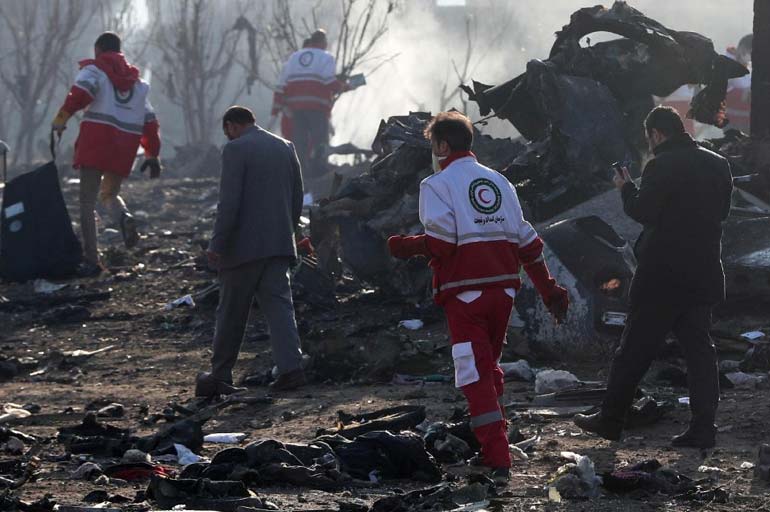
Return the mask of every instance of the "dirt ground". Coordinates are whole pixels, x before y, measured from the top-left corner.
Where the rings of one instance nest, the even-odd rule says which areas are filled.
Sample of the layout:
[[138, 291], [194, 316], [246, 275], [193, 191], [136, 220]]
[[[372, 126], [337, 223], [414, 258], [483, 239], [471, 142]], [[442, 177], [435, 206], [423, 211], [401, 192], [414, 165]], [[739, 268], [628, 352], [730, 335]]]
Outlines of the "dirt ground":
[[[52, 351], [91, 350], [114, 347], [66, 370], [48, 371], [36, 376], [24, 374], [0, 385], [0, 403], [38, 404], [40, 411], [11, 425], [15, 428], [40, 437], [55, 437], [58, 427], [79, 424], [88, 403], [102, 398], [125, 405], [125, 417], [105, 421], [140, 434], [154, 432], [159, 425], [143, 425], [142, 418], [173, 403], [184, 403], [192, 398], [195, 374], [207, 369], [213, 328], [213, 305], [205, 302], [194, 308], [163, 309], [169, 301], [204, 288], [216, 278], [202, 267], [201, 248], [211, 227], [216, 199], [216, 180], [166, 180], [153, 184], [129, 180], [123, 193], [139, 219], [144, 237], [139, 247], [131, 252], [121, 248], [119, 237], [102, 234], [111, 272], [95, 279], [67, 281], [77, 292], [110, 291], [109, 299], [85, 303], [91, 317], [77, 320], [66, 313], [48, 318], [51, 308], [43, 303], [12, 311], [0, 309], [0, 349], [3, 356], [47, 360]], [[768, 485], [755, 479], [752, 469], [741, 469], [742, 462], [756, 462], [758, 444], [770, 442], [770, 401], [766, 389], [750, 390], [724, 390], [720, 406], [718, 448], [706, 452], [669, 447], [669, 437], [683, 430], [689, 417], [686, 406], [680, 405], [655, 425], [627, 432], [623, 442], [609, 442], [581, 433], [568, 419], [520, 412], [511, 424], [527, 436], [539, 433], [542, 438], [527, 462], [515, 462], [511, 482], [489, 506], [501, 510], [770, 510]], [[296, 442], [310, 442], [319, 428], [335, 426], [337, 411], [362, 412], [403, 404], [425, 405], [429, 420], [446, 420], [466, 402], [451, 383], [410, 386], [391, 384], [387, 375], [361, 368], [342, 369], [335, 379], [310, 364], [314, 382], [301, 390], [274, 395], [274, 404], [230, 407], [205, 425], [205, 432], [247, 432], [243, 445], [263, 437]], [[425, 328], [408, 333], [395, 327], [400, 319], [417, 318], [421, 308], [353, 285], [339, 291], [340, 303], [335, 309], [317, 308], [298, 299], [297, 312], [306, 352], [313, 353], [331, 337], [342, 338], [349, 349], [370, 352], [383, 345], [377, 340], [410, 337], [430, 341], [436, 348], [428, 359], [422, 355], [421, 366], [402, 361], [398, 371], [409, 373], [428, 367], [431, 373], [451, 374], [450, 354], [440, 346], [446, 343], [445, 326], [435, 311], [424, 313]], [[719, 467], [718, 484], [731, 493], [728, 503], [689, 502], [662, 495], [626, 496], [604, 494], [594, 500], [549, 503], [545, 487], [564, 461], [559, 454], [566, 450], [589, 456], [599, 472], [653, 458], [688, 476], [701, 479], [700, 465]], [[87, 493], [101, 486], [69, 477], [83, 459], [56, 460], [65, 450], [53, 440], [44, 447], [39, 475], [17, 492], [27, 501], [49, 494], [60, 504], [79, 505]], [[398, 482], [332, 493], [292, 487], [251, 489], [286, 510], [338, 510], [339, 502], [359, 498], [368, 503], [395, 491], [425, 487], [420, 482]], [[259, 313], [255, 310], [236, 372], [238, 376], [271, 369], [270, 348]], [[582, 379], [595, 382], [605, 377], [606, 361], [573, 365], [568, 361], [531, 361], [532, 366], [568, 369]], [[523, 401], [535, 394], [533, 384], [510, 382], [505, 393], [506, 402]], [[644, 387], [658, 399], [676, 401], [688, 391], [649, 383]], [[0, 284], [0, 297], [35, 297], [29, 285]], [[145, 484], [108, 485], [107, 491], [132, 498]], [[75, 206], [76, 184], [64, 187], [68, 203]], [[211, 457], [221, 446], [205, 444], [203, 455]], [[268, 387], [252, 387], [249, 394], [265, 396]], [[451, 473], [461, 473], [463, 468], [446, 468]]]

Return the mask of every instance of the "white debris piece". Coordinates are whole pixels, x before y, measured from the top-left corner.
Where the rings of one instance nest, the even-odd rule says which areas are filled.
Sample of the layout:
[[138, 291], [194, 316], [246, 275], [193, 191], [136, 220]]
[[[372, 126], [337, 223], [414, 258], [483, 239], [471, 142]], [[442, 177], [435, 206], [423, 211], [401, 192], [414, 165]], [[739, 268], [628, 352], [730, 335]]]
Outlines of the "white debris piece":
[[85, 462], [76, 470], [71, 475], [72, 479], [79, 480], [90, 480], [99, 476], [103, 474], [103, 470], [98, 464], [91, 462]]
[[734, 385], [736, 389], [756, 389], [757, 385], [759, 384], [761, 379], [758, 376], [741, 372], [726, 373], [726, 378]]
[[750, 341], [754, 341], [765, 337], [765, 333], [764, 333], [760, 331], [752, 331], [741, 334], [741, 337]]
[[33, 281], [33, 286], [35, 293], [46, 294], [50, 294], [60, 290], [68, 286], [65, 284], [59, 284], [53, 283], [44, 279], [37, 279]]
[[179, 464], [184, 466], [202, 461], [202, 457], [197, 455], [185, 446], [180, 444], [174, 443], [174, 447], [177, 453], [177, 460]]
[[204, 442], [210, 443], [227, 444], [236, 444], [243, 440], [247, 437], [247, 433], [215, 433], [204, 436]]
[[403, 320], [398, 323], [399, 327], [403, 327], [409, 330], [417, 330], [421, 329], [424, 325], [423, 321], [419, 319], [411, 319], [409, 320]]
[[529, 456], [520, 448], [514, 444], [510, 444], [509, 449], [511, 457], [516, 460], [525, 461], [529, 460]]
[[551, 393], [569, 389], [573, 389], [579, 387], [581, 383], [579, 379], [572, 373], [562, 370], [544, 370], [536, 374], [535, 391], [538, 394]]
[[19, 404], [8, 403], [3, 406], [2, 410], [2, 414], [0, 414], [0, 424], [11, 421], [26, 418], [31, 416], [31, 412], [24, 409]]
[[703, 473], [722, 473], [724, 472], [721, 468], [703, 465], [702, 465], [698, 467], [698, 472]]
[[165, 306], [164, 310], [171, 310], [180, 306], [185, 305], [192, 307], [196, 305], [192, 296], [189, 294], [174, 300], [170, 302]]
[[530, 382], [535, 380], [535, 374], [526, 360], [521, 359], [515, 362], [503, 363], [498, 364], [503, 371], [506, 378], [519, 381]]

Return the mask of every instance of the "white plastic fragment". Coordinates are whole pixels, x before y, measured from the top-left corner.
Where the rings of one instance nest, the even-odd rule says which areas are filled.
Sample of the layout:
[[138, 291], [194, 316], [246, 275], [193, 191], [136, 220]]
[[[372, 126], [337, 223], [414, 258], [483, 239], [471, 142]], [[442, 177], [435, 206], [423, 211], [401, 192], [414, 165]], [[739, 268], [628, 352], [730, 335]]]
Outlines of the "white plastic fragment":
[[760, 331], [751, 331], [741, 334], [741, 337], [750, 341], [752, 341], [760, 339], [765, 337], [765, 333], [764, 333]]
[[195, 303], [193, 297], [189, 294], [172, 301], [167, 304], [164, 309], [167, 310], [171, 310], [180, 306], [185, 305], [192, 307], [195, 307]]
[[526, 461], [529, 460], [529, 456], [520, 448], [514, 444], [510, 444], [509, 447], [510, 454], [512, 458], [522, 461]]
[[62, 289], [68, 285], [64, 284], [59, 284], [53, 283], [44, 279], [36, 279], [33, 283], [34, 292], [41, 294], [50, 294]]
[[247, 433], [215, 433], [204, 436], [204, 442], [210, 443], [227, 444], [236, 444], [238, 443], [247, 437]]
[[200, 462], [202, 458], [194, 453], [188, 448], [185, 446], [180, 444], [174, 443], [174, 447], [177, 453], [177, 460], [179, 464], [184, 466], [195, 463]]
[[721, 468], [710, 466], [702, 465], [698, 467], [698, 472], [703, 473], [720, 473], [724, 472]]
[[8, 403], [3, 406], [2, 410], [2, 414], [0, 414], [0, 424], [11, 421], [26, 418], [32, 415], [31, 412], [24, 409], [19, 405], [11, 403]]
[[417, 330], [421, 329], [424, 325], [423, 321], [419, 319], [411, 319], [409, 320], [403, 320], [398, 323], [399, 327], [403, 327], [409, 330]]

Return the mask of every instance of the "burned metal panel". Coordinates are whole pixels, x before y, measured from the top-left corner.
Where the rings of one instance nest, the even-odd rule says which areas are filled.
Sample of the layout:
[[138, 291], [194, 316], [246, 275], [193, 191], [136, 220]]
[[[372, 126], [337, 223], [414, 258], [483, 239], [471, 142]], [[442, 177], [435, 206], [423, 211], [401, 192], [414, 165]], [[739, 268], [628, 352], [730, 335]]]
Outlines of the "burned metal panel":
[[578, 349], [604, 346], [603, 338], [614, 339], [623, 325], [628, 306], [627, 297], [636, 262], [630, 245], [613, 230], [611, 226], [596, 216], [589, 216], [562, 221], [543, 229], [540, 233], [546, 244], [545, 258], [554, 278], [570, 292], [570, 312], [564, 325], [556, 326], [542, 302], [526, 280], [521, 294], [517, 299], [517, 309], [524, 318], [527, 325], [525, 331], [529, 337], [554, 349], [574, 351]]
[[733, 214], [724, 225], [723, 244], [723, 261], [726, 277], [726, 285], [728, 301], [749, 298], [757, 301], [770, 302], [770, 216], [760, 215], [749, 217], [744, 217]]

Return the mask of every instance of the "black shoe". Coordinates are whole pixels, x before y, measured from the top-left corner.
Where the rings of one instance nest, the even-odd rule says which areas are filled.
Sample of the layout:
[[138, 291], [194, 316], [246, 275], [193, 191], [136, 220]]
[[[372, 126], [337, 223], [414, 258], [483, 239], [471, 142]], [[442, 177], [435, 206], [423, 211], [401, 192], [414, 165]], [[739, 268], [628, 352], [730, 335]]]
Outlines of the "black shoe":
[[691, 427], [683, 433], [672, 438], [671, 445], [675, 447], [697, 448], [702, 449], [713, 448], [716, 444], [715, 440], [716, 434], [716, 428], [706, 428], [698, 429]]
[[589, 415], [577, 414], [573, 419], [574, 424], [583, 430], [589, 432], [596, 434], [601, 437], [613, 441], [620, 441], [622, 430], [622, 426], [616, 422], [608, 421], [600, 412]]
[[139, 236], [134, 217], [127, 213], [123, 213], [120, 222], [120, 226], [123, 239], [125, 246], [130, 249], [136, 246], [139, 240]]
[[508, 484], [510, 479], [510, 468], [505, 467], [503, 468], [497, 468], [493, 469], [490, 475], [493, 480], [497, 486], [504, 486]]
[[215, 378], [209, 373], [200, 373], [196, 379], [195, 396], [198, 397], [211, 397], [223, 395], [230, 395], [241, 392], [246, 391], [246, 388], [242, 388], [234, 386], [230, 383]]
[[102, 273], [105, 269], [101, 264], [97, 263], [87, 262], [83, 262], [77, 267], [76, 272], [77, 277], [84, 278], [92, 277], [96, 277]]
[[276, 380], [269, 385], [269, 388], [274, 391], [287, 391], [296, 389], [307, 384], [307, 381], [304, 372], [301, 368], [299, 368], [282, 374], [278, 376]]

